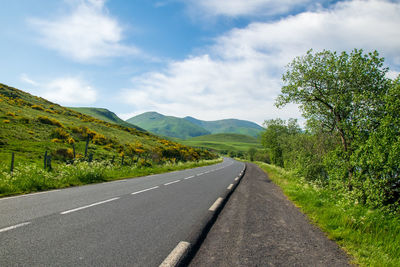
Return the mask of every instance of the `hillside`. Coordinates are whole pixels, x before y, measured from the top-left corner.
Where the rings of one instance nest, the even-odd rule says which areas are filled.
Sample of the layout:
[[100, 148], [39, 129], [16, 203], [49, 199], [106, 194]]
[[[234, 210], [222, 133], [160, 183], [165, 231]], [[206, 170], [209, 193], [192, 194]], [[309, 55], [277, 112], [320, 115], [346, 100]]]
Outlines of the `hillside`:
[[75, 147], [77, 158], [84, 156], [86, 141], [89, 137], [90, 142], [87, 155], [92, 154], [94, 159], [107, 159], [124, 154], [128, 158], [137, 157], [149, 159], [156, 163], [170, 159], [177, 160], [190, 160], [198, 158], [205, 158], [211, 156], [208, 152], [191, 148], [139, 130], [103, 121], [56, 104], [39, 97], [31, 95], [15, 88], [0, 83], [0, 163], [9, 165], [11, 152], [15, 153], [16, 163], [27, 162], [42, 163], [45, 151], [51, 154], [54, 160], [65, 161], [73, 158], [73, 143]]
[[181, 139], [186, 139], [198, 136], [220, 133], [233, 133], [247, 135], [254, 137], [258, 137], [263, 128], [253, 122], [235, 119], [228, 119], [213, 121], [204, 121], [196, 119], [192, 117], [179, 118], [177, 117], [163, 115], [156, 112], [147, 112], [131, 118], [126, 121], [128, 122], [137, 125], [142, 128], [155, 134], [163, 136], [180, 138]]
[[212, 121], [205, 121], [196, 119], [188, 116], [184, 118], [184, 119], [193, 123], [200, 126], [209, 131], [213, 134], [220, 133], [234, 133], [252, 136], [254, 137], [258, 137], [263, 128], [257, 124], [249, 121], [234, 119], [228, 119]]
[[245, 135], [237, 134], [214, 134], [196, 137], [185, 140], [179, 141], [183, 144], [195, 147], [210, 149], [216, 151], [220, 153], [227, 153], [231, 151], [241, 152], [246, 153], [250, 148], [254, 148], [258, 150], [262, 150], [262, 146], [259, 140], [253, 137]]
[[131, 118], [126, 121], [130, 123], [138, 126], [146, 130], [158, 135], [178, 138], [185, 139], [198, 136], [210, 134], [210, 132], [201, 127], [186, 120], [179, 118], [171, 116], [165, 116], [156, 112], [147, 112]]
[[137, 126], [127, 122], [121, 119], [114, 113], [104, 108], [83, 107], [68, 107], [68, 108], [76, 111], [93, 117], [107, 122], [112, 123], [119, 124], [119, 125], [140, 130], [145, 131], [145, 130]]

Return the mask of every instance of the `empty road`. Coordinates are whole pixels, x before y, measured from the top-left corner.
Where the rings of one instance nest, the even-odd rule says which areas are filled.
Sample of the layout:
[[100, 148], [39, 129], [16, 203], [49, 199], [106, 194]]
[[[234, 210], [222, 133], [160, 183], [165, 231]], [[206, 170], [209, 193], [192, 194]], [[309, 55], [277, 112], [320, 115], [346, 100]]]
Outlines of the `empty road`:
[[84, 186], [0, 199], [0, 266], [158, 266], [180, 242], [185, 240], [198, 225], [202, 218], [206, 216], [214, 202], [221, 196], [244, 168], [244, 164], [230, 159], [225, 159], [223, 163], [187, 170], [118, 181]]

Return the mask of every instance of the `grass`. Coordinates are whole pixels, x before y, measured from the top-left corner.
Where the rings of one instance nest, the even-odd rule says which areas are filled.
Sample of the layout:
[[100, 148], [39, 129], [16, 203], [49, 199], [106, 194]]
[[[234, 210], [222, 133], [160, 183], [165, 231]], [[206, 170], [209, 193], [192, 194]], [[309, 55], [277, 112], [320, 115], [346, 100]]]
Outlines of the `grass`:
[[119, 124], [119, 125], [137, 129], [140, 130], [144, 130], [139, 127], [124, 121], [124, 120], [120, 119], [116, 114], [108, 110], [103, 108], [83, 107], [67, 107], [70, 109], [95, 118], [111, 123]]
[[353, 263], [363, 266], [400, 266], [400, 218], [398, 214], [391, 214], [382, 210], [372, 209], [354, 202], [350, 202], [346, 196], [338, 192], [312, 184], [278, 167], [260, 162], [256, 162], [257, 165], [267, 172], [272, 181], [281, 187], [284, 193], [318, 226], [327, 234], [329, 238], [337, 242], [347, 253], [353, 257]]
[[255, 149], [259, 150], [263, 149], [261, 144], [259, 140], [253, 137], [245, 135], [237, 134], [214, 134], [210, 135], [201, 136], [179, 141], [183, 144], [195, 147], [199, 147], [213, 150], [219, 152], [235, 151], [246, 152], [251, 148], [255, 148]]
[[221, 162], [222, 158], [211, 160], [204, 160], [196, 162], [174, 163], [169, 163], [161, 165], [151, 165], [145, 162], [139, 162], [129, 166], [125, 165], [113, 164], [109, 161], [95, 161], [90, 163], [86, 161], [75, 162], [74, 164], [61, 164], [55, 165], [51, 171], [45, 170], [41, 167], [35, 164], [21, 164], [15, 167], [13, 174], [9, 174], [9, 166], [4, 165], [0, 166], [0, 197], [34, 192], [68, 187], [100, 182], [117, 180], [125, 178], [131, 178], [167, 172], [192, 168], [214, 164]]

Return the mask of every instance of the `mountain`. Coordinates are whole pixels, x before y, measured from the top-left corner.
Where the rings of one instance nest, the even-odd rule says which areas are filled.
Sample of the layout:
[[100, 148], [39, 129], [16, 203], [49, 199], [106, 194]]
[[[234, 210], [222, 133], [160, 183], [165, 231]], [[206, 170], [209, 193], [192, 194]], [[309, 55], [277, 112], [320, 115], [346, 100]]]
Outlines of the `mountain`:
[[[201, 160], [212, 155], [205, 151], [192, 148], [134, 128], [104, 121], [56, 104], [40, 97], [34, 96], [23, 91], [0, 83], [0, 172], [8, 170], [12, 153], [14, 153], [16, 164], [30, 163], [43, 164], [44, 154], [51, 155], [54, 162], [63, 162], [73, 158], [73, 148], [75, 148], [77, 158], [84, 157], [86, 142], [89, 136], [88, 155], [92, 154], [94, 159], [105, 159], [110, 160], [125, 154], [127, 160], [140, 156], [150, 157], [156, 162], [164, 158], [172, 158], [181, 160], [192, 159], [200, 156]], [[0, 195], [2, 185], [0, 180]], [[106, 112], [106, 116], [111, 115]]]
[[171, 116], [167, 116], [160, 114], [156, 112], [148, 112], [138, 115], [127, 120], [127, 122], [137, 125], [142, 128], [155, 134], [163, 136], [185, 139], [198, 136], [210, 134], [210, 132], [202, 127], [184, 119]]
[[258, 137], [263, 128], [257, 124], [249, 121], [234, 119], [228, 119], [213, 121], [205, 121], [190, 117], [181, 118], [163, 115], [156, 112], [147, 112], [131, 118], [126, 121], [128, 122], [137, 125], [142, 128], [155, 134], [170, 137], [174, 137], [184, 139], [200, 136], [219, 133], [233, 133], [247, 135], [254, 137]]
[[252, 136], [255, 137], [259, 136], [260, 132], [264, 130], [262, 127], [255, 123], [248, 121], [244, 120], [232, 119], [227, 119], [212, 121], [205, 121], [196, 119], [188, 116], [184, 118], [184, 119], [193, 123], [200, 126], [209, 131], [213, 134], [220, 133], [234, 133]]
[[68, 107], [68, 108], [76, 111], [93, 117], [110, 123], [113, 123], [127, 127], [134, 128], [139, 130], [146, 131], [145, 130], [137, 126], [127, 122], [119, 118], [116, 114], [112, 112], [107, 109], [103, 108], [82, 107]]

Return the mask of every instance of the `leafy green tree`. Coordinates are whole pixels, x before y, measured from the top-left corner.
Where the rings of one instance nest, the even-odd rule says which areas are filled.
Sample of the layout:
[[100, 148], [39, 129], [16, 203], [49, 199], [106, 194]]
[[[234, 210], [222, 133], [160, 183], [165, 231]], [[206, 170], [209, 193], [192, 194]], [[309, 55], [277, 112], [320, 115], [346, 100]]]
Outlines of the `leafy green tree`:
[[254, 161], [254, 158], [257, 151], [255, 148], [249, 148], [248, 153], [250, 161]]
[[287, 122], [281, 119], [273, 119], [263, 122], [266, 129], [262, 134], [262, 143], [269, 153], [271, 161], [274, 164], [281, 167], [284, 167], [284, 151], [287, 146], [287, 141], [289, 136], [295, 135], [301, 132], [301, 130], [297, 123], [297, 120], [291, 119]]
[[379, 127], [372, 132], [367, 140], [358, 146], [353, 155], [352, 160], [355, 167], [355, 177], [358, 178], [356, 186], [358, 190], [357, 195], [358, 199], [370, 206], [386, 206], [391, 205], [396, 209], [400, 210], [400, 115], [400, 77], [393, 81], [389, 90], [385, 97], [384, 114], [380, 118], [379, 122]]
[[351, 180], [354, 169], [349, 163], [351, 155], [357, 145], [353, 146], [355, 141], [360, 142], [367, 139], [371, 131], [379, 126], [379, 118], [384, 112], [384, 98], [391, 82], [385, 77], [388, 69], [383, 66], [384, 59], [379, 57], [378, 52], [364, 54], [362, 50], [355, 49], [349, 54], [345, 52], [340, 54], [325, 50], [316, 54], [310, 49], [305, 56], [295, 58], [287, 67], [287, 71], [283, 76], [284, 85], [276, 102], [276, 107], [281, 107], [289, 103], [299, 104], [304, 117], [308, 120], [308, 124], [326, 131], [337, 134], [340, 138], [347, 169], [347, 177]]

